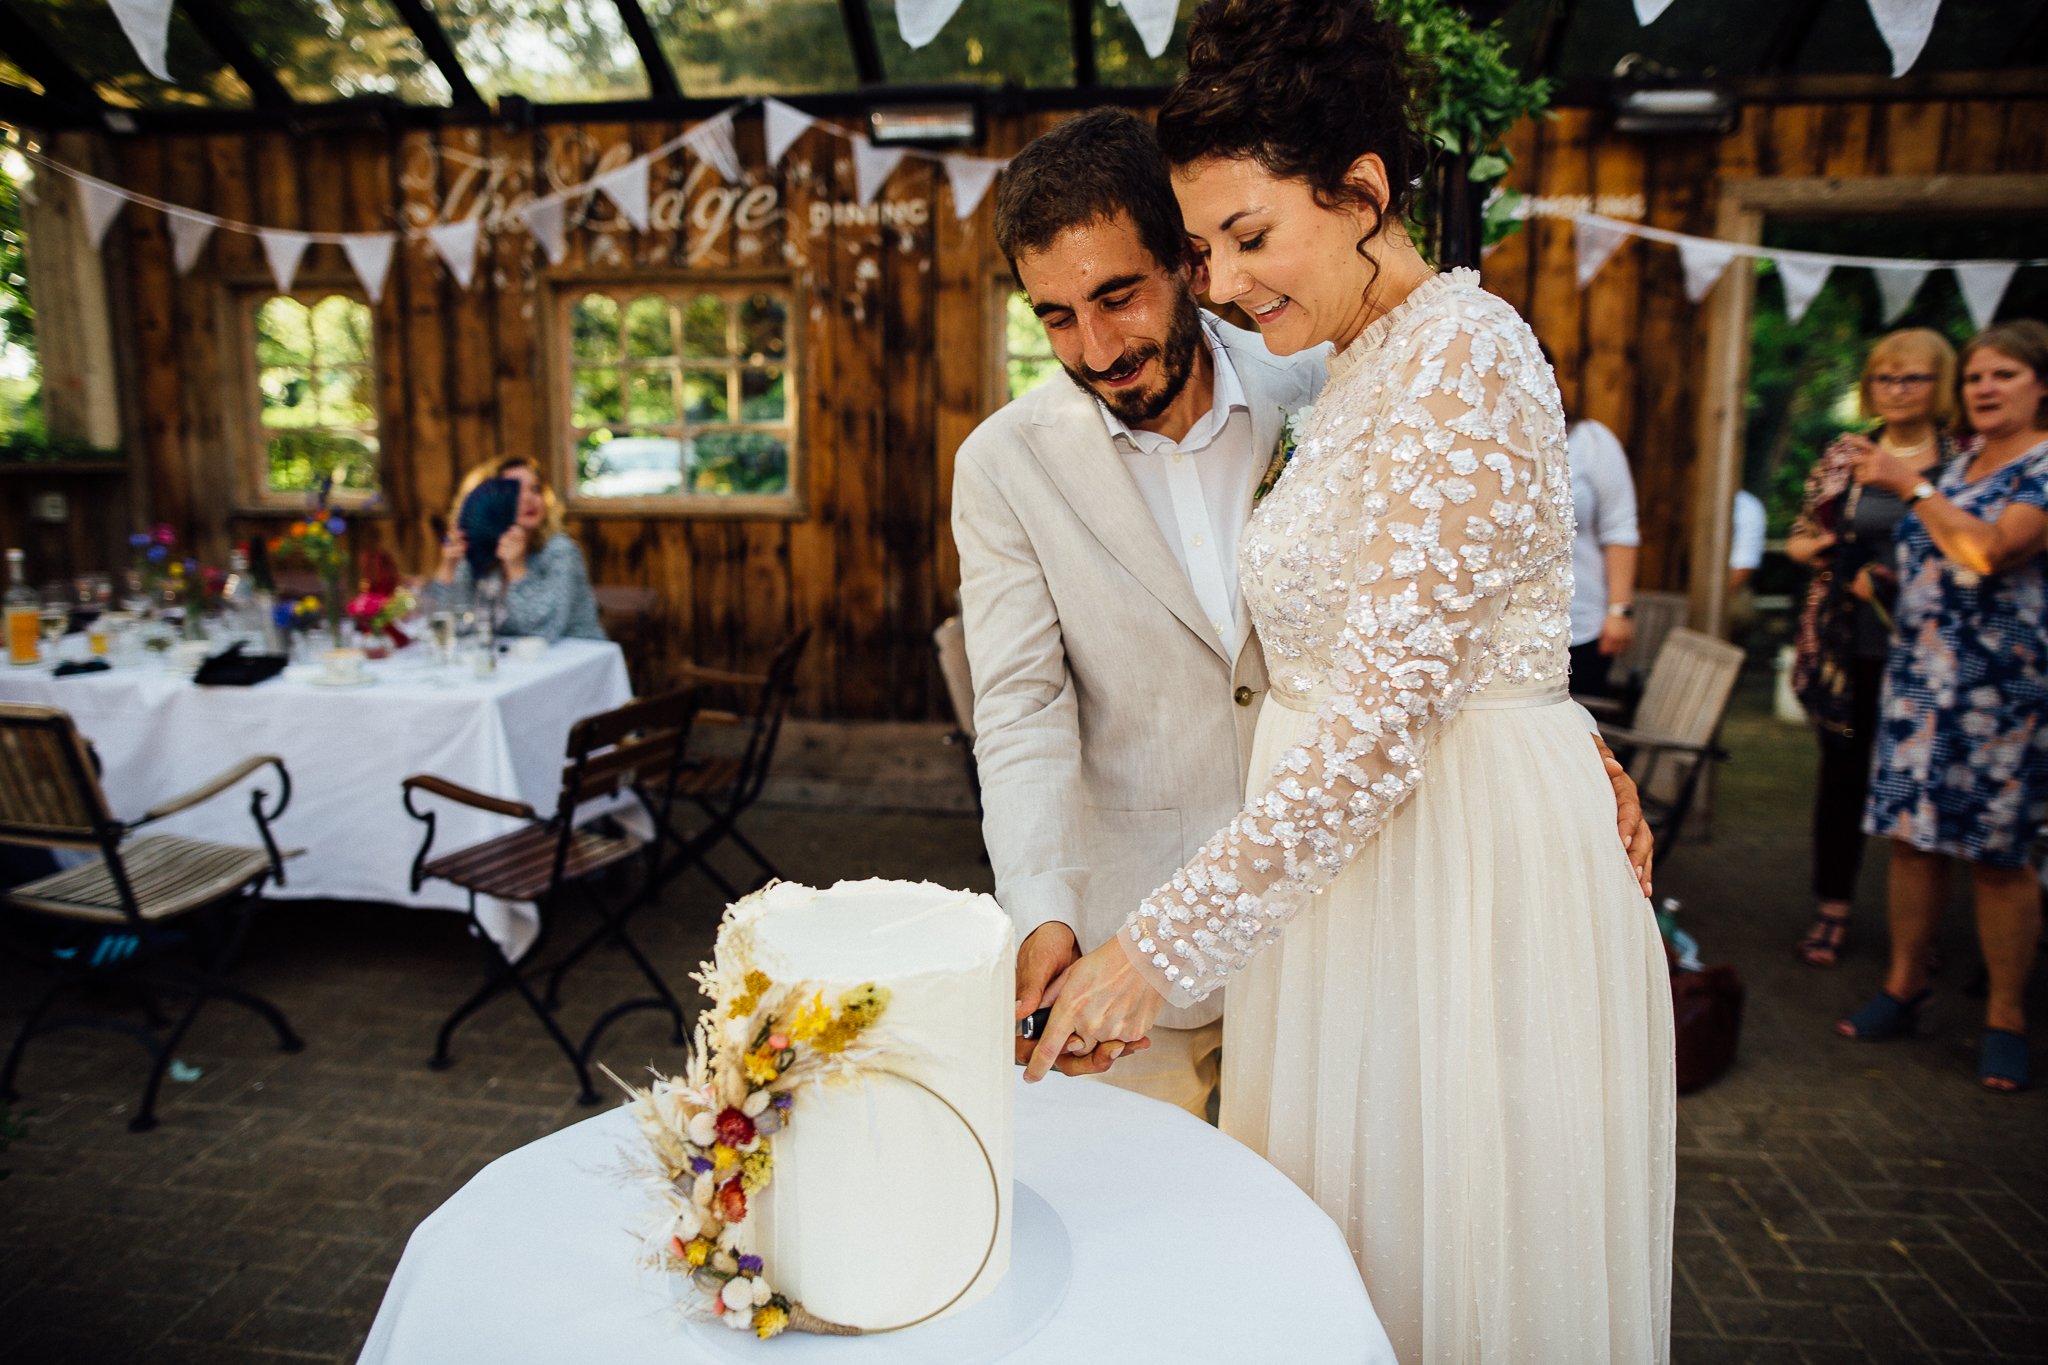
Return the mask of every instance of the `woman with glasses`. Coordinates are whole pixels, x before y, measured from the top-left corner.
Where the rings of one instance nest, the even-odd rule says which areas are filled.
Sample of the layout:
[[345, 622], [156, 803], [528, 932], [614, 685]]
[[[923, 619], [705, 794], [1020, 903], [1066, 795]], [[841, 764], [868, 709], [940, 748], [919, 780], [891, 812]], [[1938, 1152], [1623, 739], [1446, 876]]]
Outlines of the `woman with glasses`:
[[1938, 474], [1920, 471], [1907, 459], [1874, 446], [1858, 459], [1858, 481], [1902, 498], [1911, 510], [1897, 530], [1897, 634], [1888, 661], [1865, 822], [1867, 832], [1891, 839], [1890, 894], [1891, 959], [1883, 988], [1838, 1027], [1845, 1036], [1878, 1041], [1912, 1033], [1928, 996], [1926, 964], [1954, 860], [1968, 867], [1989, 988], [1977, 1072], [1983, 1086], [2002, 1093], [2022, 1089], [2031, 1081], [2023, 997], [2041, 930], [2041, 889], [2027, 860], [2048, 792], [2048, 325], [2025, 319], [1993, 326], [1965, 344], [1960, 395], [1975, 445]]
[[1906, 503], [1892, 491], [1856, 479], [1857, 464], [1873, 451], [1883, 450], [1919, 477], [1933, 478], [1957, 452], [1948, 430], [1955, 418], [1955, 351], [1938, 332], [1910, 328], [1883, 336], [1870, 350], [1860, 381], [1859, 414], [1875, 428], [1838, 437], [1816, 462], [1808, 478], [1800, 512], [1785, 545], [1788, 557], [1814, 570], [1798, 627], [1793, 683], [1819, 735], [1820, 761], [1812, 824], [1812, 890], [1817, 902], [1817, 916], [1794, 950], [1811, 967], [1834, 967], [1844, 954], [1863, 842], [1861, 827], [1891, 625], [1884, 602], [1889, 594], [1894, 532], [1906, 513]]

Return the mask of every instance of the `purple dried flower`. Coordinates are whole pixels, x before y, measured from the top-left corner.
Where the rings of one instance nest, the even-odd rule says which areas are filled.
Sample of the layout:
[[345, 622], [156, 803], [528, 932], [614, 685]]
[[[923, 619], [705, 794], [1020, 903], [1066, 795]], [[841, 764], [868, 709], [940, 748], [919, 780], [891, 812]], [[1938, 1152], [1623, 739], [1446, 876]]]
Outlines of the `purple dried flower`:
[[751, 1276], [760, 1274], [764, 1263], [760, 1256], [743, 1254], [738, 1259], [740, 1273]]
[[339, 515], [333, 515], [327, 520], [326, 527], [331, 534], [338, 536], [346, 532], [346, 523]]
[[128, 539], [130, 546], [138, 549], [151, 544], [151, 538], [149, 534], [144, 532], [131, 533]]
[[167, 561], [169, 554], [168, 549], [160, 544], [153, 544], [147, 552], [147, 557], [150, 562], [156, 564], [161, 564]]
[[786, 1111], [793, 1107], [793, 1095], [789, 1092], [781, 1092], [774, 1095], [771, 1101], [772, 1105], [779, 1110]]
[[700, 1174], [711, 1172], [714, 1168], [714, 1164], [711, 1159], [701, 1156], [691, 1158], [690, 1165], [692, 1172]]

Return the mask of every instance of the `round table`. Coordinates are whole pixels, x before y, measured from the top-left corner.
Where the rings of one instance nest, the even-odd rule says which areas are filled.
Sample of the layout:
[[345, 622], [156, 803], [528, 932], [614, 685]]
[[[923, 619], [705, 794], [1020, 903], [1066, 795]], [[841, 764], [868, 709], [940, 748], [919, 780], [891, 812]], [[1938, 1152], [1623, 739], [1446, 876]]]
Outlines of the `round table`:
[[[1017, 1085], [1015, 1177], [1039, 1193], [1063, 1219], [1072, 1243], [1072, 1278], [1056, 1318], [1008, 1359], [1018, 1362], [1304, 1360], [1327, 1364], [1394, 1365], [1394, 1356], [1338, 1228], [1299, 1189], [1253, 1152], [1176, 1108], [1099, 1083], [1053, 1076], [1036, 1086]], [[615, 1176], [639, 1136], [622, 1108], [559, 1131], [493, 1162], [414, 1230], [361, 1354], [361, 1365], [483, 1365], [599, 1360], [609, 1365], [673, 1365], [704, 1357], [692, 1346], [663, 1277], [635, 1267], [644, 1195]]]

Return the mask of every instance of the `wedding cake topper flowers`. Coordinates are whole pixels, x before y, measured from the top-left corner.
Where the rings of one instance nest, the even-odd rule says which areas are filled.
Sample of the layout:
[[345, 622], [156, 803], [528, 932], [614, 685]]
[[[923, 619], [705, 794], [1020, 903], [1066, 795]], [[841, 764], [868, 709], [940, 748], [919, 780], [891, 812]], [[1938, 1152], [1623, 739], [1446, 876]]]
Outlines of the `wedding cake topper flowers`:
[[1288, 412], [1283, 409], [1281, 427], [1272, 456], [1253, 494], [1253, 502], [1255, 506], [1268, 495], [1284, 473], [1298, 445], [1309, 408]]

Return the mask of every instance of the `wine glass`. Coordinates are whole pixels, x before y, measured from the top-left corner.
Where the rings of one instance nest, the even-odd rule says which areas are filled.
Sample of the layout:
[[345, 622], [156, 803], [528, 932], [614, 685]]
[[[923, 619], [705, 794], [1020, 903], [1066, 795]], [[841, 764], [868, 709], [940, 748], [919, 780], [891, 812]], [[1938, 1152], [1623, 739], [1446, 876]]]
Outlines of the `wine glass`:
[[42, 639], [53, 647], [69, 630], [72, 609], [71, 594], [66, 584], [52, 581], [42, 589], [39, 616]]
[[444, 666], [452, 662], [456, 643], [457, 627], [456, 613], [446, 610], [433, 612], [430, 618], [430, 628], [439, 661]]

